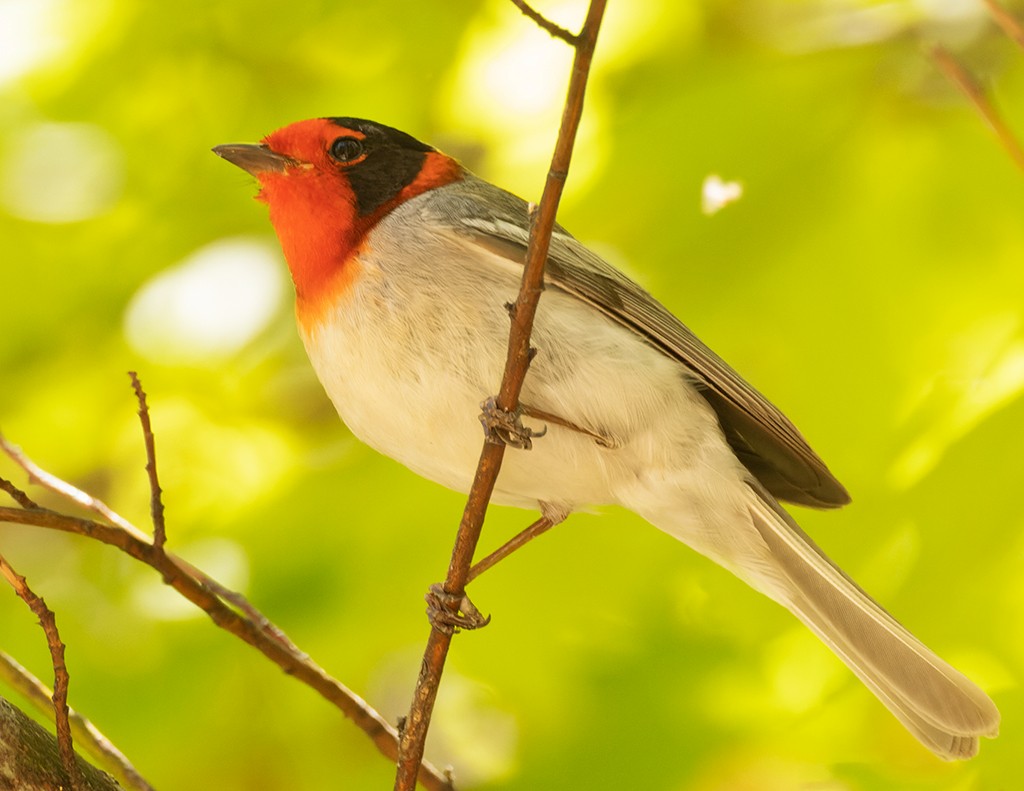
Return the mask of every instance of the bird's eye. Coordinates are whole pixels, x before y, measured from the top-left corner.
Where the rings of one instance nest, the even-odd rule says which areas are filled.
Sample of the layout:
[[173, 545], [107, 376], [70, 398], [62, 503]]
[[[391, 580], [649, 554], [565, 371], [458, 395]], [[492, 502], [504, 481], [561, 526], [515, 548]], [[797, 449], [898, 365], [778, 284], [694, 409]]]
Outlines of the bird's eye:
[[364, 152], [363, 141], [355, 137], [346, 136], [335, 139], [332, 143], [329, 150], [330, 156], [339, 162], [345, 163], [350, 162], [362, 156]]

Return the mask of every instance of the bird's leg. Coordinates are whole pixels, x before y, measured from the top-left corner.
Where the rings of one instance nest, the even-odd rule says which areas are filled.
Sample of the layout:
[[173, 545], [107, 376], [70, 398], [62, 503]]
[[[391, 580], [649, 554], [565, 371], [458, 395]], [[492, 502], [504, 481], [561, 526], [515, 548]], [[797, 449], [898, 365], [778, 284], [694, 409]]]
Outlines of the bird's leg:
[[569, 513], [542, 502], [541, 507], [543, 514], [540, 518], [471, 567], [467, 581], [472, 581], [499, 562], [513, 553], [530, 541], [564, 520]]
[[582, 434], [591, 438], [599, 445], [606, 448], [613, 449], [620, 447], [622, 443], [616, 438], [610, 435], [606, 434], [580, 426], [555, 414], [521, 403], [520, 408], [520, 414], [560, 426]]
[[[436, 628], [450, 634], [459, 628], [470, 630], [481, 628], [490, 622], [490, 616], [484, 616], [464, 592], [460, 595], [448, 593], [440, 582], [431, 585], [426, 595], [428, 620]], [[529, 542], [566, 519], [569, 510], [541, 502], [542, 516], [493, 552], [472, 566], [468, 573], [467, 584]]]
[[522, 409], [508, 411], [498, 408], [495, 397], [491, 397], [481, 404], [481, 411], [480, 419], [488, 442], [507, 445], [514, 448], [526, 450], [532, 449], [532, 439], [536, 437], [543, 437], [547, 432], [546, 426], [542, 431], [536, 431], [523, 425], [521, 421]]
[[490, 622], [490, 616], [485, 617], [465, 594], [460, 595], [448, 593], [440, 582], [431, 585], [426, 595], [428, 619], [433, 627], [452, 635], [458, 628], [470, 630], [481, 628]]

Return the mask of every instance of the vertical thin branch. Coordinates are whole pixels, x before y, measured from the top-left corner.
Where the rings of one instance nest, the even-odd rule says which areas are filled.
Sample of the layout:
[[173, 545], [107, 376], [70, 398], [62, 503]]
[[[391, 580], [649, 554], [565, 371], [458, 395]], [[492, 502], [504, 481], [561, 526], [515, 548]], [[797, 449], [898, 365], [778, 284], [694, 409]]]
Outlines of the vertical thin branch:
[[[558, 205], [566, 179], [582, 111], [585, 89], [606, 0], [592, 0], [581, 33], [572, 42], [576, 52], [559, 134], [538, 211], [532, 217], [528, 251], [519, 295], [512, 309], [512, 322], [505, 370], [497, 401], [499, 410], [511, 412], [517, 408], [519, 395], [531, 359], [530, 336], [543, 282], [543, 273]], [[394, 791], [413, 791], [423, 755], [425, 739], [453, 632], [432, 624], [409, 714], [402, 729]], [[443, 589], [455, 601], [462, 597], [488, 505], [503, 458], [505, 445], [485, 442], [458, 532]]]
[[4, 557], [0, 556], [0, 572], [38, 618], [46, 636], [55, 678], [52, 700], [58, 746], [62, 764], [74, 791], [84, 788], [84, 782], [76, 761], [69, 718], [68, 696], [69, 678], [65, 662], [65, 646], [61, 640], [57, 628], [54, 614], [46, 605], [43, 599], [33, 592], [28, 585], [25, 578], [15, 572]]
[[153, 542], [157, 550], [162, 550], [166, 541], [166, 531], [161, 489], [158, 479], [156, 465], [155, 440], [152, 430], [146, 395], [136, 372], [128, 371], [138, 403], [138, 415], [140, 419], [146, 453], [147, 463], [145, 468], [149, 478], [151, 493], [151, 515], [154, 531]]

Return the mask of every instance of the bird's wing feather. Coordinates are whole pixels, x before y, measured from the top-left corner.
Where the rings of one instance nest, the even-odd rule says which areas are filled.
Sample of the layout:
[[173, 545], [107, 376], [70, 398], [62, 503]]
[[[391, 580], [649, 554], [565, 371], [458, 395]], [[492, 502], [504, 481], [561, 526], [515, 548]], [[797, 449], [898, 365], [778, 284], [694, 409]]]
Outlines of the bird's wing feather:
[[[545, 271], [545, 283], [583, 300], [686, 367], [703, 396], [716, 411], [728, 442], [743, 463], [774, 496], [782, 500], [820, 508], [838, 507], [849, 502], [849, 495], [791, 422], [672, 314], [641, 287], [586, 248], [560, 227], [555, 227]], [[526, 202], [469, 176], [446, 189], [445, 201], [431, 207], [443, 223], [462, 236], [522, 267], [528, 239], [528, 214]]]

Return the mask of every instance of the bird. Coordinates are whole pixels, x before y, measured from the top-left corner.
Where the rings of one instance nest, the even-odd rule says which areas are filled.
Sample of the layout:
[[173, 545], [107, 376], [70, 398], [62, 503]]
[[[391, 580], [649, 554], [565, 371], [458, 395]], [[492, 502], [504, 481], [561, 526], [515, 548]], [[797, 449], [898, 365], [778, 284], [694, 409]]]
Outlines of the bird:
[[[914, 737], [941, 759], [967, 759], [979, 752], [979, 738], [998, 735], [1000, 712], [983, 690], [925, 646], [831, 561], [780, 503], [830, 510], [848, 504], [850, 496], [792, 422], [644, 289], [556, 224], [530, 343], [537, 350], [521, 392], [523, 448], [506, 454], [491, 502], [539, 511], [556, 522], [579, 508], [622, 506], [722, 566], [790, 611], [834, 652]], [[255, 177], [295, 286], [297, 327], [313, 368], [340, 417], [358, 439], [433, 482], [468, 493], [481, 448], [480, 407], [502, 380], [510, 324], [507, 306], [518, 294], [528, 242], [531, 210], [527, 202], [470, 172], [455, 159], [395, 127], [349, 116], [297, 121], [266, 136], [260, 143], [217, 145], [212, 151]]]

